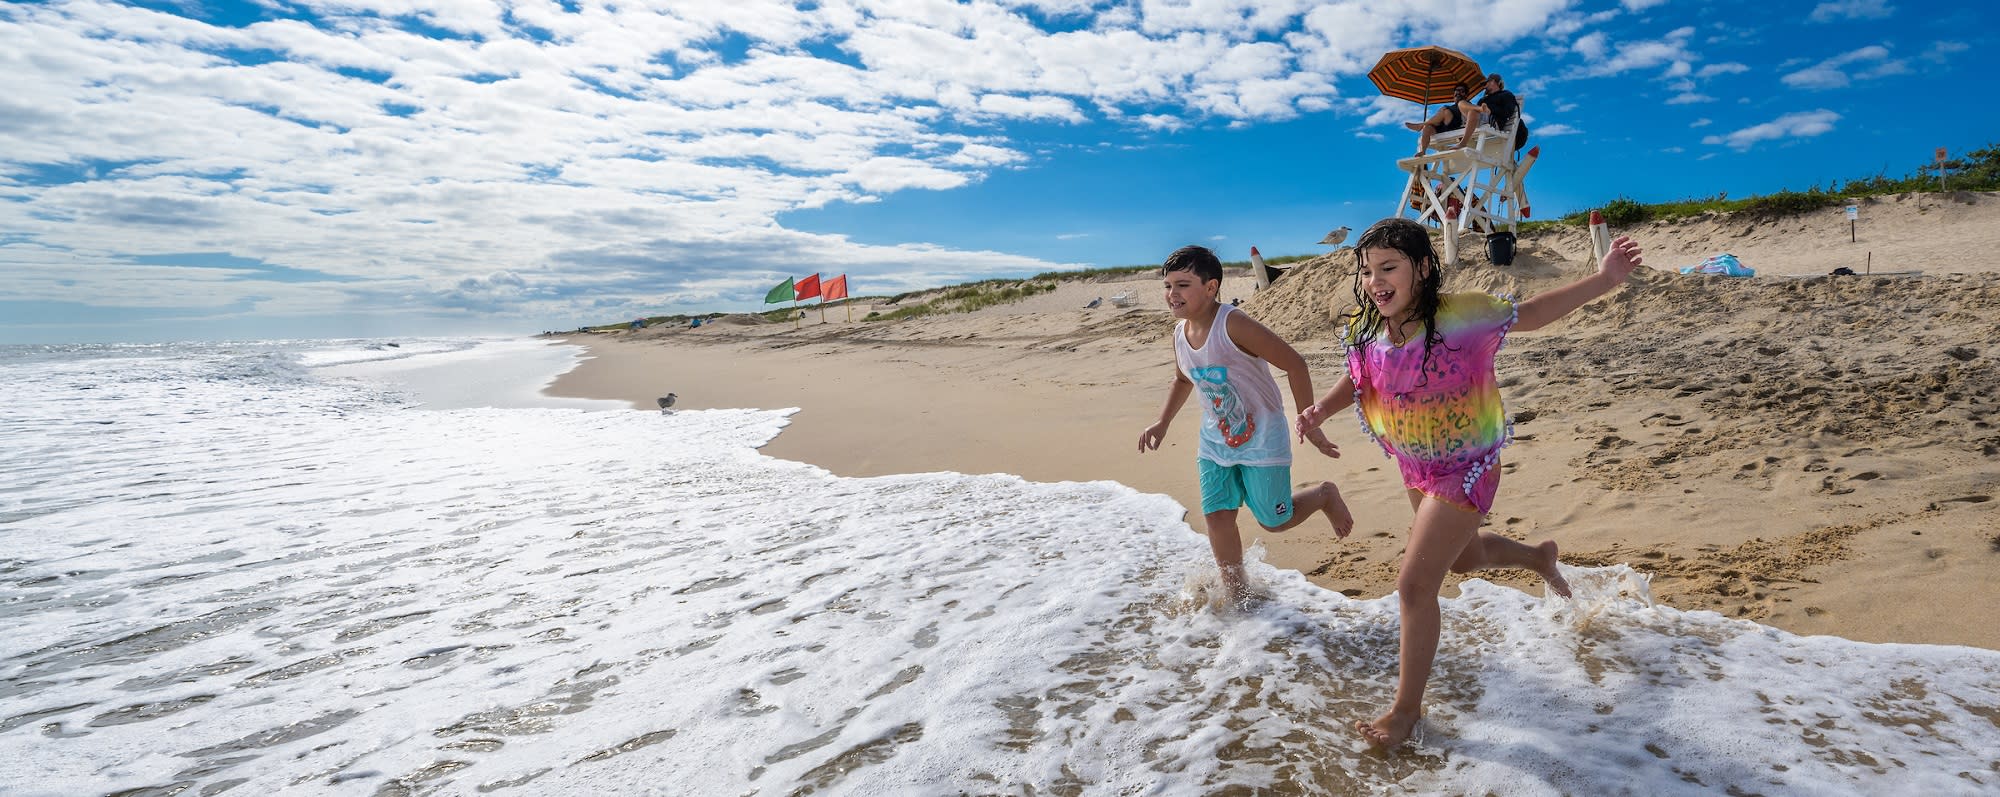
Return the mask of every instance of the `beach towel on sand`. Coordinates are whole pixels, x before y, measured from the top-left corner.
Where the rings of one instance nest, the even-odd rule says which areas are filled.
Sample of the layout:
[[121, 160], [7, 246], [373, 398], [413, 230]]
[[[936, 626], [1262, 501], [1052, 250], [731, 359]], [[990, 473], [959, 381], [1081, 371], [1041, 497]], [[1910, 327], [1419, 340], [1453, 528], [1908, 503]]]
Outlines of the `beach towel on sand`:
[[1723, 253], [1708, 257], [1698, 265], [1681, 267], [1680, 274], [1716, 274], [1735, 277], [1747, 277], [1754, 276], [1754, 270], [1742, 264], [1734, 254]]

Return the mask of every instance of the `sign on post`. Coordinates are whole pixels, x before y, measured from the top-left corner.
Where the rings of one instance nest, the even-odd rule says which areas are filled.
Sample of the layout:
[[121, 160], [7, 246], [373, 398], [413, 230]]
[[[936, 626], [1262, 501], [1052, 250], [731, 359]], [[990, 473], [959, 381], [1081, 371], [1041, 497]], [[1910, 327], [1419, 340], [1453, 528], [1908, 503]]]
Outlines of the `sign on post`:
[[1846, 217], [1850, 224], [1850, 241], [1855, 243], [1855, 224], [1858, 218], [1858, 205], [1851, 205], [1846, 206], [1845, 211]]

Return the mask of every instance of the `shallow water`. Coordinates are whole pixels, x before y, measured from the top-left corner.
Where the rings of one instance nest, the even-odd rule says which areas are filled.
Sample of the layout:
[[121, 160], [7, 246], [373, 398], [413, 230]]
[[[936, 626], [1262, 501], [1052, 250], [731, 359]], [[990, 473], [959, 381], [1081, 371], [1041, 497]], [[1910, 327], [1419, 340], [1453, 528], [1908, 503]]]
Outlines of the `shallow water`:
[[1621, 567], [1572, 573], [1582, 601], [1551, 601], [1476, 581], [1445, 605], [1445, 635], [1420, 743], [1396, 757], [1366, 752], [1348, 726], [1381, 710], [1393, 688], [1397, 620], [1393, 599], [1355, 601], [1259, 564], [1251, 568], [1262, 597], [1246, 608], [1210, 609], [1207, 552], [1171, 500], [1106, 482], [1051, 484], [949, 473], [849, 479], [756, 452], [786, 424], [784, 412], [425, 408], [433, 402], [347, 377], [355, 365], [390, 357], [458, 368], [491, 343], [454, 341], [391, 353], [371, 342], [0, 349], [0, 373], [17, 397], [0, 409], [0, 786], [5, 794], [425, 793], [896, 794], [1482, 793], [1513, 794], [1964, 794], [2000, 792], [2000, 653], [1966, 648], [1860, 644], [1647, 604], [1643, 583]]

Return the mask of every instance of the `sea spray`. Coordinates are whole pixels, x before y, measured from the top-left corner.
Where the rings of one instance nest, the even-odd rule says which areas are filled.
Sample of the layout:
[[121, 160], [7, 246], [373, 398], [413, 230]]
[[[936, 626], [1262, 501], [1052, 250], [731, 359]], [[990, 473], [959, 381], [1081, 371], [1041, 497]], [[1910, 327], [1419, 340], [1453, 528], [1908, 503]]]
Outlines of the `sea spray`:
[[1971, 793], [2000, 786], [1990, 753], [2000, 745], [2000, 654], [1971, 648], [1865, 644], [1648, 604], [1646, 584], [1630, 568], [1564, 569], [1581, 598], [1569, 603], [1469, 579], [1442, 606], [1443, 634], [1421, 742], [1392, 757], [1363, 752], [1351, 724], [1379, 713], [1393, 695], [1400, 616], [1394, 598], [1354, 600], [1249, 559], [1258, 601], [1217, 613], [1188, 600], [1216, 568], [1179, 505], [1108, 482], [1037, 484], [1002, 475], [927, 474], [851, 479], [757, 453], [789, 421], [783, 413], [416, 408], [405, 394], [299, 367], [312, 343], [88, 349], [53, 357], [0, 349], [13, 400], [0, 408], [0, 691], [0, 791], [16, 795], [126, 791], [773, 794], [1210, 792], [1592, 794]]

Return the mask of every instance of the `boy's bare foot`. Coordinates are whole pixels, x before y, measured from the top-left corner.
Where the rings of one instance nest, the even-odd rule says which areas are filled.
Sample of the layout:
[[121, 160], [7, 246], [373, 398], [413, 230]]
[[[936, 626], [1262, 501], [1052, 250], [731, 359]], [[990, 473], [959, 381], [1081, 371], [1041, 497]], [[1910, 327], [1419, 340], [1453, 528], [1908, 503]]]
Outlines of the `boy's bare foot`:
[[1325, 511], [1333, 525], [1338, 538], [1346, 538], [1352, 531], [1354, 524], [1353, 516], [1342, 498], [1336, 485], [1330, 481], [1322, 482], [1321, 488]]
[[1537, 546], [1540, 556], [1535, 571], [1542, 576], [1550, 588], [1558, 595], [1565, 598], [1572, 597], [1569, 585], [1560, 572], [1557, 555], [1558, 547], [1556, 541], [1548, 540]]
[[1386, 750], [1392, 749], [1408, 741], [1417, 721], [1421, 719], [1421, 713], [1404, 714], [1391, 710], [1371, 722], [1356, 722], [1355, 727], [1371, 745]]

